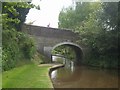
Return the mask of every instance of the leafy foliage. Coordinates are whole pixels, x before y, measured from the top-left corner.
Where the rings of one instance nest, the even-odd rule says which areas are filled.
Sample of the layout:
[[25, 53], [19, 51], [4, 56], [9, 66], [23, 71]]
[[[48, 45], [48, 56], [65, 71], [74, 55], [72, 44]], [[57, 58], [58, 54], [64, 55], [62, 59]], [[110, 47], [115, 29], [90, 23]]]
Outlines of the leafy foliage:
[[[35, 6], [36, 9], [40, 9], [39, 6], [36, 6], [32, 4], [29, 3], [31, 2], [2, 2], [2, 8], [3, 10], [2, 11], [3, 15], [2, 13], [3, 17], [3, 20], [4, 18], [3, 23], [3, 24], [7, 24], [2, 26], [4, 27], [3, 28], [9, 27], [10, 28], [14, 27], [13, 26], [18, 30], [20, 30], [22, 25], [24, 22], [26, 18], [27, 13], [29, 12], [30, 8], [34, 8]], [[11, 26], [13, 27], [10, 27]]]
[[[104, 67], [118, 67], [117, 62], [118, 64], [118, 34], [119, 36], [118, 27], [118, 15], [120, 11], [118, 11], [118, 2], [109, 2], [101, 3], [95, 2], [97, 3], [90, 3], [86, 2], [82, 3], [76, 3], [76, 5], [75, 9], [66, 9], [65, 11], [61, 11], [60, 15], [59, 16], [59, 27], [62, 28], [67, 28], [74, 29], [73, 31], [80, 34], [80, 39], [77, 43], [81, 43], [87, 46], [91, 49], [91, 52], [88, 58], [84, 60], [84, 63], [86, 63], [90, 65]], [[73, 13], [70, 13], [71, 12]]]
[[21, 28], [20, 28], [24, 21], [25, 21], [26, 15], [28, 12], [30, 8], [34, 7], [34, 6], [27, 2], [4, 2], [2, 3], [3, 8], [2, 13], [3, 29], [2, 36], [3, 36], [2, 43], [3, 44], [2, 48], [3, 46], [2, 55], [3, 71], [8, 70], [15, 67], [18, 62], [23, 59], [26, 60], [24, 59], [28, 60], [27, 59], [29, 60], [32, 59], [35, 53], [35, 50], [34, 41], [25, 34], [21, 32], [20, 31]]
[[53, 55], [59, 54], [65, 56], [66, 59], [71, 60], [75, 60], [76, 59], [76, 55], [74, 50], [70, 47], [65, 45], [63, 45], [56, 47], [52, 52]]

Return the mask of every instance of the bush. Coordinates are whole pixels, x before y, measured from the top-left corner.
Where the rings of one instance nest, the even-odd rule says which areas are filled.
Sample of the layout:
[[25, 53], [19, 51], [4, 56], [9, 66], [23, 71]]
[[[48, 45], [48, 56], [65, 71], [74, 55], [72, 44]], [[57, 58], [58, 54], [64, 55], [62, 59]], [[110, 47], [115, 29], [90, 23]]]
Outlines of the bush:
[[3, 71], [5, 71], [15, 67], [19, 59], [20, 60], [24, 59], [28, 59], [30, 60], [33, 56], [35, 52], [35, 48], [33, 40], [31, 39], [25, 34], [21, 32], [17, 32], [17, 31], [13, 29], [11, 30], [4, 30], [2, 34], [3, 34], [3, 38], [2, 43], [3, 43], [2, 58], [2, 64], [3, 62], [2, 67]]
[[23, 58], [30, 59], [34, 56], [34, 54], [36, 51], [33, 39], [28, 36], [28, 35], [23, 33], [19, 33], [19, 44], [20, 50], [22, 53], [21, 54]]

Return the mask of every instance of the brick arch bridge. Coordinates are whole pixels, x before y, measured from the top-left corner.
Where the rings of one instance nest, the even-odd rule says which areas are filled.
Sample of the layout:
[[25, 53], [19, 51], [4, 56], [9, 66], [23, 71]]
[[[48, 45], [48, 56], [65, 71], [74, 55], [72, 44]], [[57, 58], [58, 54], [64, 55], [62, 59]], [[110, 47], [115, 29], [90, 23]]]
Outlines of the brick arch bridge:
[[66, 46], [70, 47], [74, 50], [76, 55], [76, 59], [75, 63], [78, 64], [83, 58], [83, 53], [82, 49], [78, 44], [71, 42], [62, 42], [60, 43], [59, 43], [54, 46], [49, 50], [50, 52], [49, 51], [50, 55], [52, 51], [53, 50], [58, 47], [63, 45]]
[[56, 28], [44, 27], [38, 26], [28, 25], [24, 25], [22, 29], [22, 31], [29, 34], [31, 38], [32, 36], [35, 40], [36, 46], [38, 51], [51, 59], [51, 54], [52, 56], [51, 52], [53, 49], [61, 45], [65, 45], [70, 47], [74, 49], [76, 53], [77, 58], [76, 62], [80, 62], [82, 58], [83, 60], [85, 52], [86, 51], [84, 47], [83, 49], [83, 46], [76, 44], [76, 42], [79, 38], [79, 35], [75, 33], [74, 33], [70, 30], [60, 29]]

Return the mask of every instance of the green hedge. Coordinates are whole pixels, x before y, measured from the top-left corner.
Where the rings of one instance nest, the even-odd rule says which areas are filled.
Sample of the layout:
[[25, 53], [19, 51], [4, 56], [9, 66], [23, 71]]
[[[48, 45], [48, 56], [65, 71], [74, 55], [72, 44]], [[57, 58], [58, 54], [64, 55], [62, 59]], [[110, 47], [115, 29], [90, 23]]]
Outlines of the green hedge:
[[36, 50], [35, 51], [34, 41], [28, 37], [29, 36], [21, 32], [17, 32], [17, 31], [13, 29], [11, 30], [3, 30], [2, 34], [3, 38], [2, 43], [3, 43], [2, 56], [2, 64], [3, 68], [2, 66], [3, 71], [5, 71], [15, 67], [17, 62], [19, 61], [17, 60], [23, 60], [21, 59], [28, 60], [26, 59], [30, 60], [34, 55]]

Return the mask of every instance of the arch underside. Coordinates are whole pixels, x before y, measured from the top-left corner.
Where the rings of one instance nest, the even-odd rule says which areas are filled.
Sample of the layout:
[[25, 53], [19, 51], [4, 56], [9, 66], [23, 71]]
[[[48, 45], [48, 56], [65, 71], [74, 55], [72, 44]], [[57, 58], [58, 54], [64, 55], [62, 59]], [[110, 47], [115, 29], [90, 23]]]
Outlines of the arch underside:
[[77, 44], [70, 42], [63, 42], [58, 44], [57, 44], [53, 47], [51, 51], [60, 46], [64, 45], [72, 48], [75, 52], [76, 56], [76, 60], [75, 61], [74, 60], [75, 64], [80, 64], [83, 58], [83, 52], [81, 47]]

